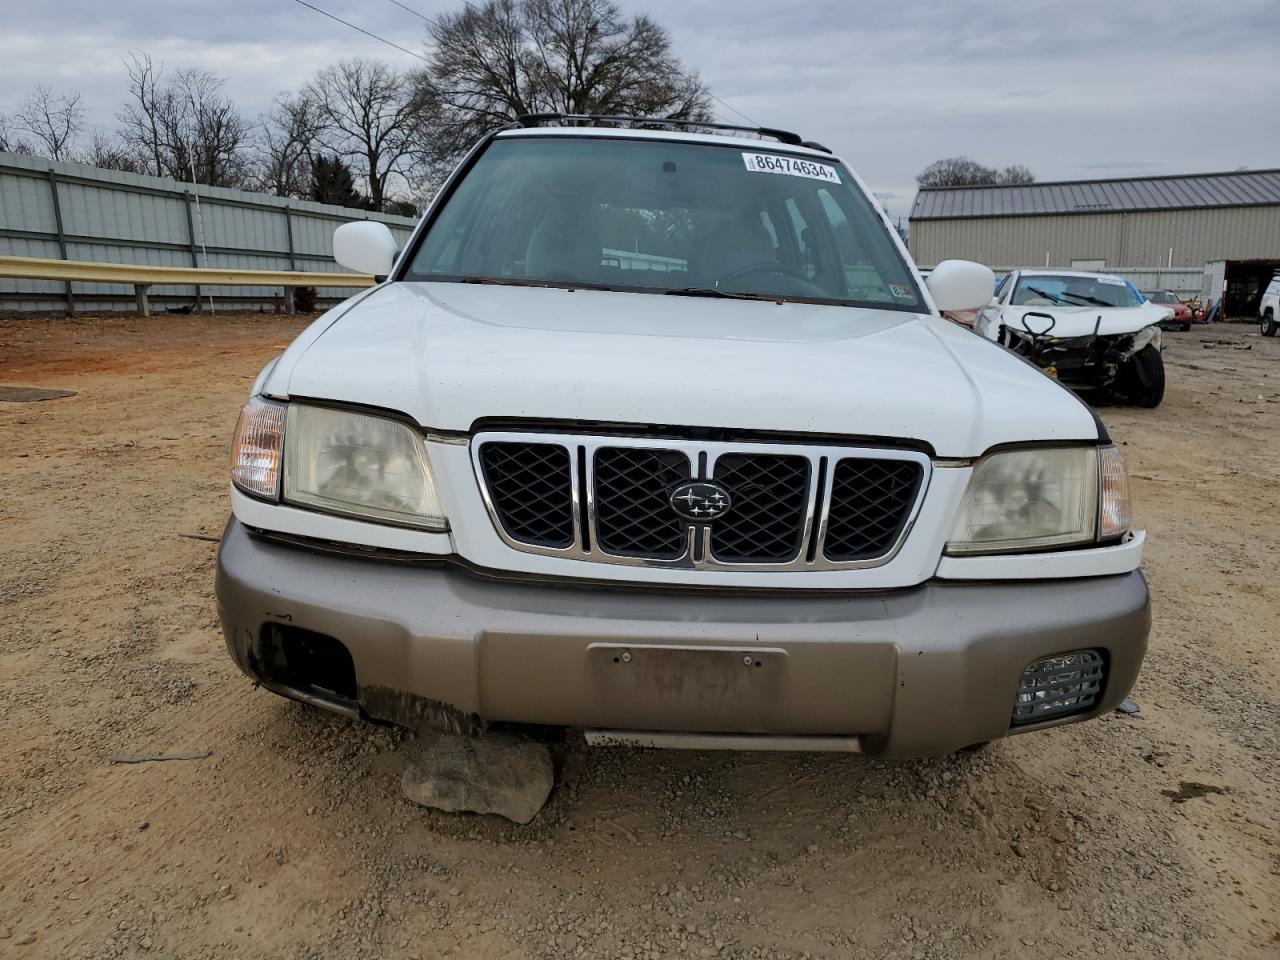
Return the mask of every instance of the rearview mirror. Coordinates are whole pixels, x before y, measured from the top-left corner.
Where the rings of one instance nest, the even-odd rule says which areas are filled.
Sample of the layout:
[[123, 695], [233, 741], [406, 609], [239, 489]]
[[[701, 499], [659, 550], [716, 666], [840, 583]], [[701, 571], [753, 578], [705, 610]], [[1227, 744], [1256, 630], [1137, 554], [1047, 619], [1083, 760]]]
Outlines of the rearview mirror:
[[985, 307], [990, 303], [995, 282], [994, 271], [979, 263], [963, 260], [946, 260], [936, 266], [926, 280], [926, 285], [936, 306], [940, 312], [975, 310]]
[[384, 223], [373, 221], [356, 221], [341, 225], [333, 233], [333, 254], [336, 261], [342, 266], [356, 273], [385, 277], [391, 272], [397, 253], [397, 242], [388, 227]]

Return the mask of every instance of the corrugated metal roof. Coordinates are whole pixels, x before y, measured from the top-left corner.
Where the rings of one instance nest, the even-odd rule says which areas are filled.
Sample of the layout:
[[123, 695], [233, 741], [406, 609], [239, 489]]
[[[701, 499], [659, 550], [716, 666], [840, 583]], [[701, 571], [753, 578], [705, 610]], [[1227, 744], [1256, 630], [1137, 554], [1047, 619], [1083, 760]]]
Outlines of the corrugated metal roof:
[[910, 216], [911, 220], [945, 219], [1101, 212], [1123, 212], [1243, 206], [1280, 205], [1280, 169], [1101, 180], [1046, 182], [1026, 185], [925, 188], [918, 191]]

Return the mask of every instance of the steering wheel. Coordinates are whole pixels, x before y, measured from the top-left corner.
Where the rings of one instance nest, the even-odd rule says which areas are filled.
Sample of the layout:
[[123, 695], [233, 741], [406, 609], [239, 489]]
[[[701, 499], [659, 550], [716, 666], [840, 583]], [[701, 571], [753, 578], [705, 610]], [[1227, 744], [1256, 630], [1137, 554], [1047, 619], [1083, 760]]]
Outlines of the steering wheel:
[[759, 262], [745, 265], [729, 272], [719, 280], [719, 284], [724, 284], [754, 273], [773, 273], [785, 275], [799, 280], [812, 287], [812, 281], [802, 271], [782, 263], [776, 262]]

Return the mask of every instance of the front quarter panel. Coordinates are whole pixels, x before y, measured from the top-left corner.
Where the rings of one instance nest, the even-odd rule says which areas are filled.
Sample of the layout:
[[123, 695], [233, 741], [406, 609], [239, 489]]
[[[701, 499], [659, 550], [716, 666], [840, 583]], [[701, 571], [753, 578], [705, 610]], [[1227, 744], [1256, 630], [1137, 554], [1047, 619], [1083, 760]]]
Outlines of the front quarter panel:
[[251, 397], [258, 396], [262, 393], [271, 374], [283, 354], [277, 354], [264, 366], [255, 379], [250, 394]]
[[279, 399], [288, 399], [289, 393], [288, 385], [293, 369], [316, 340], [352, 308], [365, 301], [380, 296], [388, 285], [383, 283], [359, 292], [319, 316], [296, 337], [285, 351], [273, 360], [263, 372], [254, 386], [254, 395], [260, 394]]

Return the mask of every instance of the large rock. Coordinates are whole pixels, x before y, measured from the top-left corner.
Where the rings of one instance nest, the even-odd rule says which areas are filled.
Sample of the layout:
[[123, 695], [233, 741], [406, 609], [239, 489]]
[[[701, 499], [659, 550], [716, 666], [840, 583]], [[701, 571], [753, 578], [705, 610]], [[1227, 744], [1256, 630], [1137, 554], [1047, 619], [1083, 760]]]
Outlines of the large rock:
[[550, 752], [546, 745], [508, 733], [491, 731], [478, 738], [436, 733], [423, 735], [410, 749], [409, 761], [402, 779], [403, 792], [411, 801], [450, 812], [495, 813], [521, 825], [530, 822], [546, 802], [554, 783], [554, 771]]

